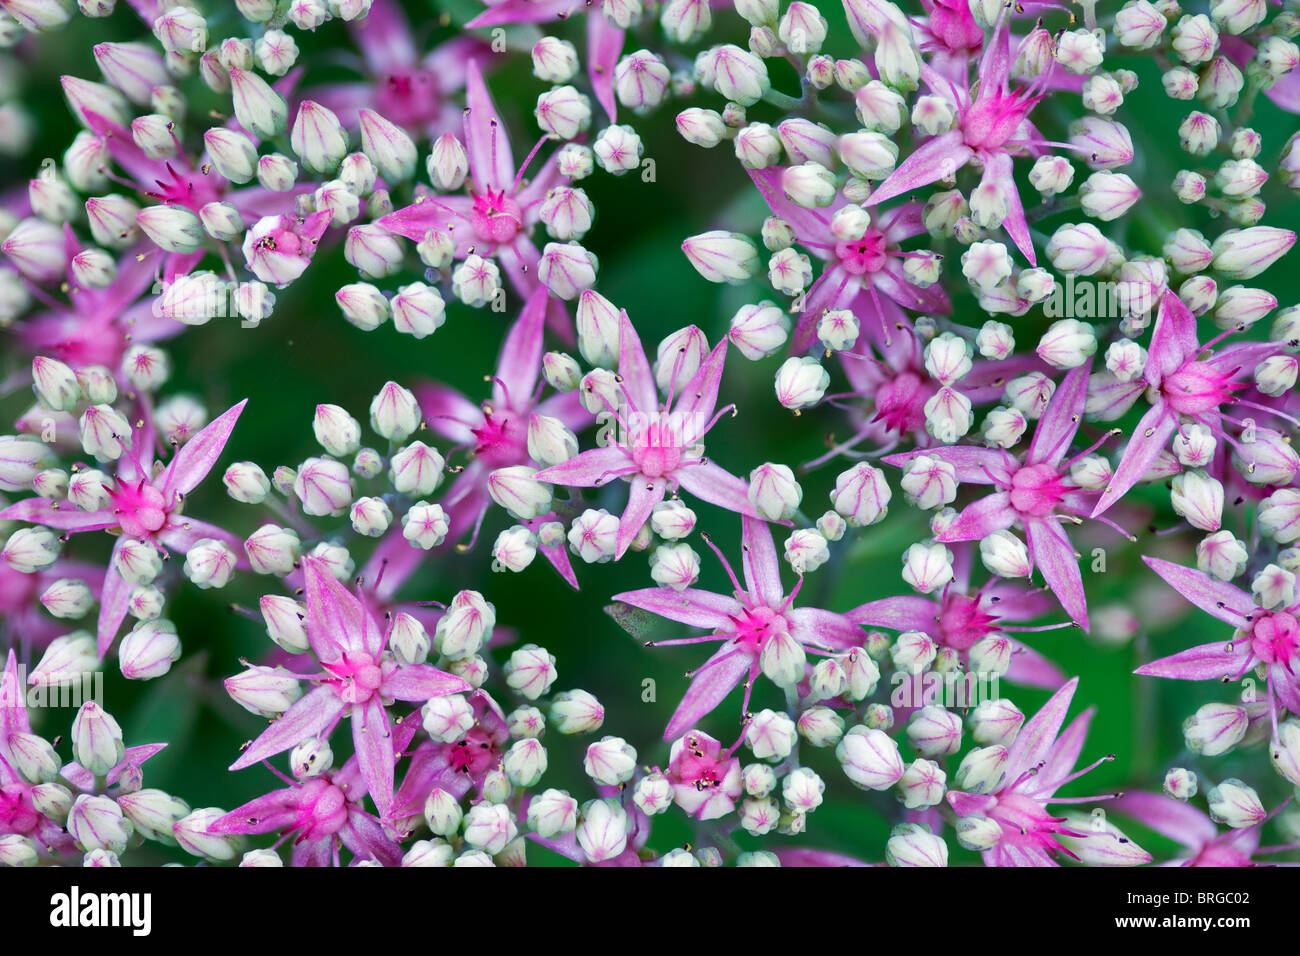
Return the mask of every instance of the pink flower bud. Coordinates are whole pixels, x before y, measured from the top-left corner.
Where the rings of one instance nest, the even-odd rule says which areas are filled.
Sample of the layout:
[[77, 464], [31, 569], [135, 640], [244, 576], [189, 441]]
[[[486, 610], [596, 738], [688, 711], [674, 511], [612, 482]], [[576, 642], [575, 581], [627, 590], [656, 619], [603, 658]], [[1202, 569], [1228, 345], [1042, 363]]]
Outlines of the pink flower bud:
[[353, 488], [347, 465], [329, 458], [308, 458], [299, 468], [293, 483], [293, 491], [301, 502], [305, 513], [312, 516], [335, 515], [342, 514], [352, 500]]
[[370, 408], [370, 419], [372, 428], [381, 436], [391, 441], [402, 442], [421, 425], [421, 410], [412, 393], [393, 382], [388, 382], [372, 401]]
[[303, 653], [310, 647], [304, 626], [305, 616], [305, 608], [291, 598], [278, 595], [266, 595], [260, 599], [260, 609], [267, 628], [268, 635], [278, 645], [292, 654]]
[[378, 288], [369, 283], [360, 282], [342, 286], [334, 296], [348, 322], [368, 332], [375, 329], [388, 319], [390, 314], [390, 305], [388, 300]]
[[249, 666], [240, 674], [225, 679], [224, 686], [230, 697], [243, 708], [257, 715], [268, 718], [275, 717], [287, 710], [302, 694], [298, 678], [280, 667]]
[[175, 626], [169, 621], [161, 619], [144, 622], [138, 625], [123, 638], [119, 652], [120, 667], [124, 676], [133, 680], [148, 680], [163, 676], [181, 656], [181, 645], [177, 637]]
[[884, 731], [859, 725], [850, 729], [837, 746], [836, 756], [850, 781], [862, 789], [885, 790], [897, 783], [903, 777], [904, 767], [897, 745]]
[[[586, 563], [604, 563], [613, 559], [615, 553], [620, 520], [603, 509], [587, 509], [573, 521], [567, 536], [570, 549]], [[524, 517], [521, 513], [515, 517]]]
[[590, 125], [592, 113], [590, 99], [573, 87], [567, 85], [554, 88], [538, 97], [534, 114], [541, 129], [556, 139], [565, 140], [573, 139]]
[[272, 574], [287, 575], [294, 569], [301, 551], [301, 544], [297, 533], [291, 529], [280, 527], [274, 524], [264, 524], [253, 533], [244, 543], [244, 549], [254, 572], [261, 574]]
[[575, 242], [561, 243], [552, 242], [545, 246], [537, 270], [538, 279], [554, 294], [563, 300], [571, 300], [594, 284], [598, 262], [594, 255]]
[[398, 238], [374, 223], [350, 228], [344, 246], [345, 258], [366, 278], [382, 278], [395, 273], [402, 268], [403, 250]]
[[757, 56], [732, 44], [715, 47], [701, 54], [696, 64], [697, 74], [705, 85], [713, 87], [725, 99], [732, 100], [744, 106], [750, 106], [758, 102], [772, 88], [764, 61]]
[[26, 278], [39, 283], [52, 282], [62, 277], [67, 266], [68, 260], [62, 231], [52, 223], [36, 218], [29, 218], [21, 221], [0, 244], [0, 249]]
[[400, 288], [391, 304], [394, 326], [397, 330], [421, 339], [431, 334], [445, 323], [445, 305], [438, 290], [419, 281]]
[[760, 267], [757, 249], [753, 242], [744, 235], [718, 230], [691, 237], [682, 243], [682, 249], [691, 265], [707, 280], [717, 282], [739, 283], [755, 275]]
[[449, 527], [448, 518], [441, 505], [422, 501], [414, 503], [402, 518], [403, 535], [412, 546], [427, 550], [439, 545], [445, 540]]
[[291, 144], [295, 152], [308, 170], [321, 174], [332, 173], [347, 153], [347, 135], [336, 115], [329, 109], [311, 100], [304, 100], [300, 105], [291, 133]]
[[677, 132], [689, 143], [706, 148], [712, 148], [720, 144], [727, 134], [727, 128], [720, 114], [713, 110], [696, 107], [691, 107], [677, 114], [676, 121]]

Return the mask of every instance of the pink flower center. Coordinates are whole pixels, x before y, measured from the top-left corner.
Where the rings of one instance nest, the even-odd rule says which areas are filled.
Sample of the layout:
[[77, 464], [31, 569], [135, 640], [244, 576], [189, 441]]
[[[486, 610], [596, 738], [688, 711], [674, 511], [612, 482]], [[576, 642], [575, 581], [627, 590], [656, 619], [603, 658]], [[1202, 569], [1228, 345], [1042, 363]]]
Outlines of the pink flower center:
[[922, 430], [925, 423], [924, 405], [935, 390], [931, 384], [912, 372], [904, 372], [881, 384], [875, 394], [876, 413], [873, 420], [883, 423], [889, 431], [902, 434]]
[[491, 469], [507, 467], [525, 462], [528, 458], [526, 447], [526, 431], [522, 424], [522, 417], [516, 415], [509, 409], [493, 409], [485, 406], [483, 424], [473, 430], [476, 442], [475, 456]]
[[466, 774], [476, 780], [481, 779], [484, 774], [499, 762], [499, 754], [486, 730], [478, 726], [471, 728], [461, 740], [444, 745], [443, 756], [454, 772]]
[[767, 642], [775, 635], [788, 632], [788, 625], [784, 617], [775, 609], [764, 605], [745, 609], [735, 621], [734, 641], [748, 648], [750, 652], [756, 656], [761, 653]]
[[347, 801], [344, 791], [325, 778], [315, 778], [300, 785], [297, 826], [302, 832], [299, 840], [314, 841], [332, 836], [341, 830], [347, 819]]
[[671, 424], [655, 422], [633, 437], [630, 452], [633, 460], [647, 477], [656, 478], [672, 472], [680, 465], [683, 457], [683, 450], [678, 432]]
[[978, 598], [951, 591], [942, 603], [939, 619], [939, 628], [942, 644], [957, 650], [967, 650], [984, 637], [995, 630], [996, 618], [982, 609]]
[[1056, 469], [1046, 464], [1024, 466], [1017, 470], [1011, 479], [1010, 500], [1012, 507], [1021, 514], [1036, 517], [1043, 517], [1052, 513], [1063, 498], [1066, 490]]
[[1300, 644], [1300, 623], [1292, 613], [1281, 611], [1269, 614], [1256, 621], [1252, 629], [1252, 649], [1257, 657], [1265, 663], [1281, 663], [1289, 666], [1295, 659], [1298, 644]]
[[333, 682], [337, 694], [345, 703], [355, 705], [364, 703], [370, 699], [383, 682], [383, 673], [375, 659], [365, 652], [357, 652], [345, 653], [341, 659], [324, 666], [337, 677]]
[[471, 225], [477, 238], [483, 241], [501, 244], [511, 242], [523, 227], [523, 213], [519, 204], [505, 195], [504, 191], [495, 191], [488, 189], [482, 194], [472, 193], [474, 202], [470, 215]]
[[674, 783], [692, 786], [700, 792], [718, 787], [726, 777], [731, 761], [723, 758], [716, 742], [712, 746], [693, 735], [684, 741], [684, 746], [669, 769], [670, 776]]
[[1054, 836], [1059, 833], [1071, 833], [1068, 829], [1062, 826], [1063, 819], [1051, 815], [1042, 804], [1032, 798], [1012, 792], [998, 797], [997, 804], [988, 815], [1001, 825], [1003, 834], [999, 842], [1003, 845], [1052, 851], [1060, 846]]
[[214, 186], [214, 182], [225, 183], [220, 178], [212, 179], [200, 174], [181, 174], [171, 164], [166, 163], [167, 179], [154, 179], [155, 190], [146, 191], [146, 195], [164, 204], [173, 204], [183, 206], [197, 213], [204, 205], [217, 200], [222, 192]]
[[881, 271], [888, 259], [884, 233], [874, 228], [869, 228], [865, 236], [860, 240], [836, 243], [835, 254], [843, 268], [851, 274], [860, 276]]
[[124, 534], [137, 539], [146, 539], [164, 527], [170, 509], [162, 492], [147, 482], [141, 481], [134, 485], [122, 484], [112, 495], [113, 509]]
[[1230, 398], [1234, 386], [1229, 376], [1205, 362], [1188, 362], [1170, 375], [1165, 377], [1160, 385], [1162, 395], [1172, 410], [1180, 414], [1195, 415], [1216, 409]]
[[0, 785], [0, 831], [8, 833], [27, 834], [34, 832], [39, 827], [40, 817], [32, 805], [29, 794], [29, 788], [20, 784]]
[[960, 124], [965, 144], [975, 150], [998, 151], [1014, 136], [1027, 115], [1037, 102], [1037, 97], [1031, 97], [1022, 90], [1016, 90], [1006, 94], [994, 93], [979, 98], [965, 111]]
[[436, 120], [443, 109], [443, 105], [436, 77], [432, 71], [421, 68], [396, 69], [380, 79], [376, 87], [376, 109], [381, 115], [400, 126], [409, 127], [424, 126]]

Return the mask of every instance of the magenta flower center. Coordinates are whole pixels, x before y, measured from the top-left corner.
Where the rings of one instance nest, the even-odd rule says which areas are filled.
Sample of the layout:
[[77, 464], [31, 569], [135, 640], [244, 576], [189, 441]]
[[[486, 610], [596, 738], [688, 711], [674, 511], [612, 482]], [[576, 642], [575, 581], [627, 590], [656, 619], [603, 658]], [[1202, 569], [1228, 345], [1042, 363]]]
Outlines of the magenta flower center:
[[1288, 666], [1295, 658], [1297, 647], [1300, 642], [1300, 623], [1292, 613], [1281, 611], [1266, 615], [1254, 623], [1252, 630], [1252, 649], [1257, 657], [1265, 663], [1281, 663]]
[[[147, 190], [145, 194], [163, 204], [173, 204], [183, 206], [197, 213], [205, 205], [219, 199], [221, 191], [213, 187], [213, 180], [199, 174], [180, 174], [169, 162], [166, 166], [168, 179], [155, 179], [156, 190]], [[218, 179], [217, 182], [223, 183], [226, 181]]]
[[1180, 414], [1196, 415], [1216, 409], [1231, 397], [1232, 385], [1230, 376], [1220, 371], [1206, 362], [1188, 362], [1162, 381], [1160, 387], [1165, 400], [1174, 411]]
[[884, 267], [888, 259], [886, 248], [887, 243], [883, 232], [874, 228], [869, 228], [865, 236], [860, 240], [837, 243], [834, 251], [842, 267], [851, 274], [860, 276], [878, 272]]
[[137, 539], [145, 539], [162, 529], [166, 523], [169, 510], [163, 493], [148, 482], [142, 481], [134, 485], [121, 484], [112, 496], [113, 509], [124, 534]]
[[473, 430], [476, 442], [475, 456], [491, 469], [507, 467], [523, 463], [528, 459], [526, 448], [526, 432], [521, 418], [508, 409], [484, 409], [484, 423]]
[[692, 737], [685, 740], [683, 748], [670, 768], [671, 777], [675, 783], [693, 786], [698, 792], [718, 787], [725, 779], [730, 761], [722, 758], [716, 747], [705, 749], [697, 738]]
[[299, 840], [315, 841], [332, 836], [342, 828], [347, 819], [347, 800], [343, 790], [325, 778], [315, 778], [301, 785], [298, 809], [297, 828], [303, 830]]
[[1054, 836], [1059, 833], [1071, 833], [1062, 824], [1064, 819], [1054, 817], [1037, 801], [1029, 797], [1012, 792], [998, 797], [997, 805], [988, 815], [1001, 825], [1003, 833], [1000, 843], [1004, 845], [1045, 850], [1055, 850], [1059, 845]]
[[875, 397], [876, 413], [873, 420], [881, 422], [890, 431], [902, 434], [923, 429], [925, 422], [924, 404], [934, 392], [934, 387], [915, 373], [904, 372], [878, 386]]
[[1017, 90], [1007, 94], [995, 93], [981, 97], [971, 104], [961, 119], [960, 125], [966, 145], [975, 150], [998, 151], [1014, 136], [1027, 115], [1038, 100]]
[[736, 621], [733, 641], [746, 647], [756, 656], [761, 653], [766, 644], [774, 635], [786, 633], [789, 629], [786, 620], [777, 610], [766, 605], [744, 609]]
[[499, 754], [487, 731], [481, 727], [477, 726], [471, 728], [461, 740], [444, 745], [443, 756], [454, 772], [466, 774], [476, 780], [480, 778], [499, 762]]
[[958, 650], [967, 650], [984, 637], [995, 630], [996, 618], [983, 610], [977, 597], [952, 592], [943, 601], [938, 622], [941, 640], [945, 646]]
[[346, 652], [340, 660], [324, 665], [337, 679], [332, 681], [339, 696], [346, 703], [355, 705], [364, 703], [370, 699], [383, 682], [383, 673], [375, 659], [363, 651]]
[[382, 77], [377, 85], [377, 112], [397, 125], [405, 127], [417, 127], [424, 126], [436, 120], [441, 112], [443, 105], [436, 77], [432, 71], [418, 68], [398, 69]]
[[1011, 479], [1010, 500], [1012, 507], [1022, 515], [1041, 517], [1051, 514], [1063, 498], [1066, 492], [1061, 477], [1055, 468], [1046, 464], [1024, 466], [1017, 470]]
[[681, 463], [683, 456], [683, 450], [678, 432], [671, 424], [655, 422], [651, 424], [633, 438], [630, 452], [633, 460], [638, 466], [642, 474], [652, 478], [658, 478], [675, 470]]
[[489, 189], [482, 194], [472, 193], [473, 205], [470, 215], [471, 225], [477, 238], [483, 241], [503, 244], [512, 241], [523, 227], [523, 213], [519, 204], [505, 195], [504, 191], [496, 191]]
[[19, 784], [0, 785], [0, 831], [8, 833], [28, 834], [36, 830], [40, 821], [40, 816], [32, 806], [27, 786]]

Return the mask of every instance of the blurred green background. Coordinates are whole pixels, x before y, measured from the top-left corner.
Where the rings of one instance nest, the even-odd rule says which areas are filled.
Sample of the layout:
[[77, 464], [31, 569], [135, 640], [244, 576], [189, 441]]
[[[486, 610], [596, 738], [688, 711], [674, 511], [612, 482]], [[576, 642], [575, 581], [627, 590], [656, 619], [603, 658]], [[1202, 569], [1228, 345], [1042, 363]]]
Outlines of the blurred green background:
[[[213, 416], [243, 397], [251, 400], [219, 466], [187, 504], [187, 512], [245, 534], [273, 516], [227, 499], [218, 476], [229, 462], [250, 458], [270, 471], [319, 453], [309, 427], [316, 403], [337, 403], [365, 422], [371, 397], [385, 381], [443, 380], [476, 399], [488, 397], [482, 376], [492, 372], [507, 320], [498, 314], [449, 305], [445, 327], [421, 342], [397, 334], [390, 324], [368, 334], [345, 323], [331, 296], [353, 273], [337, 245], [320, 255], [302, 279], [278, 294], [276, 313], [256, 329], [218, 319], [167, 344], [176, 369], [162, 396], [192, 392]], [[1081, 762], [1112, 752], [1117, 757], [1066, 790], [1067, 795], [1158, 788], [1166, 768], [1182, 764], [1202, 772], [1202, 789], [1234, 775], [1257, 787], [1269, 808], [1288, 794], [1260, 746], [1206, 761], [1184, 752], [1180, 723], [1203, 702], [1235, 699], [1239, 689], [1134, 677], [1134, 666], [1193, 644], [1228, 637], [1225, 626], [1187, 610], [1138, 558], [1144, 552], [1190, 563], [1197, 537], [1185, 530], [1129, 546], [1108, 529], [1093, 523], [1075, 532], [1078, 550], [1107, 549], [1107, 572], [1084, 575], [1091, 610], [1116, 603], [1130, 607], [1147, 625], [1134, 641], [1111, 645], [1069, 629], [1033, 635], [1032, 644], [1081, 680], [1072, 713], [1098, 706]], [[672, 118], [684, 105], [721, 105], [703, 91], [689, 102], [673, 101], [650, 117], [619, 117], [634, 124], [657, 167], [657, 182], [597, 172], [582, 183], [597, 207], [597, 223], [584, 242], [600, 259], [598, 289], [631, 314], [649, 351], [663, 334], [694, 323], [716, 342], [739, 305], [774, 296], [757, 282], [737, 287], [711, 285], [694, 272], [679, 250], [682, 238], [720, 226], [755, 235], [767, 211], [726, 145], [709, 152], [684, 143], [673, 130]], [[610, 594], [651, 584], [645, 554], [630, 553], [619, 565], [578, 566], [582, 592], [571, 591], [540, 558], [523, 575], [492, 574], [490, 544], [508, 521], [494, 508], [472, 554], [442, 548], [406, 583], [403, 598], [446, 601], [460, 588], [480, 589], [497, 607], [498, 623], [549, 649], [559, 662], [556, 689], [582, 687], [596, 694], [607, 709], [604, 733], [622, 735], [637, 748], [642, 764], [667, 764], [661, 732], [687, 683], [683, 673], [702, 662], [712, 646], [645, 649], [603, 612]], [[143, 685], [127, 682], [109, 665], [106, 706], [121, 720], [128, 745], [166, 739], [171, 746], [147, 765], [144, 780], [199, 806], [232, 807], [279, 784], [262, 767], [231, 774], [224, 769], [264, 724], [228, 700], [219, 682], [272, 647], [258, 623], [226, 610], [231, 603], [250, 607], [278, 582], [245, 574], [219, 593], [178, 585], [168, 612], [179, 628], [186, 654], [168, 676]], [[1175, 224], [1201, 228], [1211, 238], [1227, 226], [1200, 208], [1180, 207], [1167, 189], [1174, 172], [1197, 162], [1178, 150], [1177, 124], [1195, 106], [1165, 99], [1153, 64], [1120, 58], [1113, 64], [1138, 71], [1141, 83], [1117, 116], [1130, 127], [1138, 153], [1128, 172], [1149, 194], [1133, 214], [1108, 229], [1134, 249], [1158, 255], [1166, 229]], [[825, 407], [794, 416], [775, 403], [771, 382], [782, 355], [752, 364], [733, 351], [723, 381], [722, 402], [735, 402], [741, 411], [709, 434], [709, 455], [738, 475], [768, 460], [796, 466], [821, 454], [829, 434], [848, 435], [844, 413]], [[62, 72], [99, 79], [89, 46], [102, 39], [137, 39], [141, 27], [125, 4], [107, 21], [78, 20], [64, 34], [20, 54], [21, 97], [37, 121], [29, 160], [0, 163], [6, 187], [21, 187], [45, 156], [61, 156], [75, 130], [57, 85]], [[902, 551], [927, 534], [924, 516], [905, 506], [892, 475], [896, 498], [888, 519], [833, 546], [833, 560], [807, 581], [800, 603], [840, 610], [906, 590], [899, 574]], [[827, 780], [827, 797], [798, 843], [877, 860], [902, 807], [891, 796], [857, 791], [842, 774], [832, 753], [803, 746], [804, 760]], [[536, 136], [531, 107], [544, 86], [531, 76], [525, 30], [488, 80], [520, 158]], [[312, 85], [352, 72], [332, 51], [351, 48], [345, 28], [332, 22], [312, 36], [296, 33]], [[551, 766], [541, 785], [567, 788], [582, 800], [593, 794], [580, 769], [587, 740], [547, 735]], [[1254, 123], [1265, 139], [1261, 163], [1270, 170], [1297, 121], [1260, 97]], [[699, 506], [700, 524], [738, 567], [740, 519]], [[405, 2], [423, 49], [453, 34], [436, 4]], [[1047, 137], [1059, 140], [1081, 109], [1076, 94], [1063, 94], [1034, 114]], [[805, 514], [817, 517], [843, 463], [802, 475]], [[1177, 523], [1160, 486], [1133, 495], [1149, 512], [1134, 519], [1164, 530]], [[662, 852], [693, 838], [677, 812], [656, 818], [651, 846]], [[1270, 225], [1300, 226], [1293, 198], [1270, 182], [1264, 192]], [[1286, 305], [1300, 301], [1296, 272], [1283, 262], [1258, 279]], [[844, 57], [856, 53], [838, 4], [818, 3], [832, 24], [827, 52]], [[738, 731], [739, 692], [704, 722], [704, 729], [729, 743]], [[744, 42], [741, 20], [730, 10], [717, 10], [709, 42]], [[692, 541], [702, 558], [701, 588], [726, 591], [726, 576], [701, 541]], [[1037, 310], [1011, 321], [1022, 348], [1031, 347], [1048, 321]], [[965, 291], [954, 295], [954, 321], [978, 327], [985, 318]], [[1031, 715], [1048, 694], [1004, 684], [1003, 692]], [[66, 733], [72, 711], [35, 713], [40, 733]], [[194, 142], [208, 125], [202, 115], [220, 101], [195, 99], [186, 131]], [[1130, 835], [1160, 858], [1171, 844], [1128, 825]], [[837, 130], [849, 130], [848, 98], [831, 90]], [[318, 524], [323, 534], [347, 530], [359, 568], [367, 556], [344, 522]], [[77, 539], [67, 554], [107, 554], [107, 542]], [[760, 681], [753, 707], [782, 706], [775, 689]], [[653, 25], [625, 49], [664, 47]], [[5, 343], [4, 373], [18, 372], [28, 359]], [[622, 485], [604, 490], [597, 505], [622, 510]], [[12, 419], [31, 399], [22, 393], [6, 399], [2, 410]], [[752, 120], [779, 121], [779, 112], [763, 103], [748, 112]], [[447, 6], [453, 24], [477, 11], [474, 2]], [[583, 56], [581, 24], [565, 24], [553, 32], [572, 38]], [[739, 843], [754, 848], [791, 842], [779, 836], [755, 841], [740, 831]], [[179, 851], [148, 850], [133, 859], [185, 859]], [[797, 93], [797, 79], [773, 71], [777, 88]], [[955, 267], [960, 247], [930, 243]], [[1062, 214], [1037, 224], [1045, 234], [1072, 217]], [[656, 701], [641, 700], [645, 678], [656, 681]], [[976, 860], [950, 840], [953, 863]], [[550, 853], [530, 846], [535, 862], [560, 862]], [[419, 276], [414, 273], [381, 283], [389, 291]], [[340, 763], [349, 743], [336, 732]], [[673, 67], [688, 68], [693, 47]]]

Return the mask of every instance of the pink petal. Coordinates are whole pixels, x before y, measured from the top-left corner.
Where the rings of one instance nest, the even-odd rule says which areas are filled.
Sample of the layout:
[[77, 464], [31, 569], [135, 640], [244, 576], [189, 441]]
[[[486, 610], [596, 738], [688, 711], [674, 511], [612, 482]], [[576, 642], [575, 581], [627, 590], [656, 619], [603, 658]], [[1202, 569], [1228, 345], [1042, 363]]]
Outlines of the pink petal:
[[349, 24], [350, 32], [365, 58], [370, 72], [382, 76], [412, 65], [416, 62], [417, 54], [413, 43], [411, 26], [396, 0], [374, 0], [365, 18]]
[[741, 515], [755, 518], [759, 517], [748, 497], [748, 485], [709, 460], [698, 464], [681, 467], [673, 472], [673, 476], [682, 488], [697, 498]]
[[233, 406], [197, 433], [176, 453], [162, 477], [162, 486], [165, 497], [173, 493], [184, 495], [193, 490], [212, 469], [228, 441], [235, 425], [247, 403], [246, 399]]
[[1250, 643], [1221, 641], [1197, 646], [1141, 666], [1135, 669], [1134, 674], [1184, 680], [1217, 680], [1239, 674], [1251, 654]]
[[345, 706], [331, 686], [323, 686], [315, 688], [299, 699], [282, 715], [271, 723], [229, 768], [232, 771], [242, 769], [289, 749], [309, 737], [318, 736], [335, 722]]
[[540, 286], [528, 299], [506, 338], [498, 364], [497, 379], [493, 392], [494, 401], [500, 406], [520, 410], [530, 401], [541, 365], [544, 321], [547, 309], [548, 291]]
[[753, 657], [742, 648], [727, 645], [720, 649], [700, 668], [671, 719], [663, 735], [665, 740], [673, 740], [698, 723], [700, 719], [714, 710], [739, 683], [747, 677], [754, 662]]
[[1016, 460], [1004, 450], [977, 446], [944, 446], [885, 456], [883, 462], [901, 468], [914, 459], [923, 456], [939, 459], [953, 466], [957, 481], [962, 484], [991, 484], [995, 478], [1001, 481], [1009, 481]]
[[998, 492], [982, 498], [963, 509], [955, 521], [934, 539], [945, 543], [981, 540], [997, 531], [1009, 529], [1018, 517], [1010, 504], [1010, 495], [1005, 492]]
[[1003, 226], [1017, 248], [1028, 261], [1031, 267], [1036, 266], [1036, 256], [1027, 220], [1014, 177], [1012, 160], [1010, 154], [1000, 151], [987, 161], [982, 183], [992, 182], [998, 185], [1008, 204], [1008, 212], [1003, 222]]
[[588, 75], [597, 100], [605, 110], [611, 124], [616, 122], [616, 104], [613, 86], [614, 68], [621, 55], [624, 43], [624, 31], [610, 23], [603, 14], [591, 9], [587, 15], [587, 43]]
[[1065, 682], [1065, 675], [1058, 667], [1037, 651], [1023, 643], [1013, 642], [1013, 655], [1006, 675], [1008, 680], [1026, 686], [1054, 689], [1058, 688]]
[[733, 626], [732, 617], [740, 613], [742, 606], [734, 598], [691, 588], [675, 591], [665, 588], [656, 587], [615, 594], [612, 599], [658, 615], [669, 620], [695, 627], [727, 630]]
[[429, 428], [446, 438], [458, 444], [466, 444], [475, 441], [473, 429], [482, 426], [484, 418], [481, 408], [451, 387], [439, 384], [426, 384], [415, 387], [414, 392]]
[[250, 801], [220, 817], [208, 825], [207, 832], [215, 834], [258, 834], [283, 830], [295, 825], [298, 817], [297, 799], [299, 795], [296, 786], [273, 791]]
[[1236, 627], [1243, 627], [1257, 610], [1250, 595], [1231, 584], [1215, 580], [1200, 570], [1182, 566], [1166, 560], [1143, 556], [1143, 561], [1172, 587], [1191, 603], [1217, 619]]
[[1177, 799], [1161, 794], [1138, 791], [1123, 795], [1109, 804], [1111, 810], [1133, 818], [1158, 833], [1191, 849], [1198, 849], [1217, 837], [1218, 831], [1212, 820], [1202, 811]]
[[535, 476], [538, 481], [573, 487], [600, 487], [615, 478], [638, 471], [638, 467], [620, 445], [611, 445], [588, 450], [566, 461], [539, 471]]
[[752, 600], [757, 604], [762, 604], [774, 608], [780, 607], [784, 601], [785, 591], [780, 578], [780, 563], [772, 534], [766, 522], [754, 517], [744, 516], [742, 520], [742, 545], [744, 578]]
[[489, 189], [512, 191], [516, 174], [514, 162], [505, 128], [484, 82], [478, 61], [470, 61], [466, 71], [466, 94], [467, 108], [464, 121], [466, 145], [470, 161], [470, 171], [477, 192], [481, 193]]
[[703, 436], [713, 416], [716, 407], [720, 382], [727, 352], [728, 340], [724, 337], [708, 356], [702, 365], [682, 389], [675, 410], [685, 416], [684, 428], [688, 436], [688, 443], [692, 443]]
[[1028, 770], [1048, 758], [1073, 697], [1079, 680], [1075, 677], [1062, 686], [1022, 728], [1010, 747], [1005, 779], [1008, 783], [1015, 780]]
[[630, 481], [629, 500], [621, 516], [615, 555], [616, 560], [621, 559], [642, 527], [649, 518], [654, 506], [663, 501], [667, 482], [664, 478], [647, 479], [644, 475], [634, 475]]
[[619, 372], [624, 390], [637, 410], [651, 415], [657, 408], [656, 383], [640, 339], [625, 310], [620, 311], [620, 343]]
[[1029, 550], [1035, 565], [1070, 617], [1086, 631], [1089, 627], [1085, 596], [1079, 564], [1072, 544], [1058, 520], [1029, 519], [1026, 523]]
[[383, 637], [376, 623], [362, 603], [335, 578], [324, 563], [308, 555], [302, 559], [305, 587], [305, 601], [307, 609], [307, 629], [313, 651], [323, 665], [338, 661], [345, 653], [364, 653], [377, 660], [383, 648]]
[[104, 510], [89, 512], [81, 511], [66, 502], [61, 506], [45, 498], [28, 498], [17, 502], [0, 511], [0, 520], [21, 521], [44, 525], [51, 528], [75, 533], [114, 527], [118, 522], [110, 511]]
[[1188, 307], [1172, 289], [1166, 289], [1162, 297], [1150, 344], [1145, 372], [1147, 381], [1157, 385], [1166, 377], [1194, 359], [1199, 349], [1196, 320]]
[[785, 615], [793, 624], [792, 635], [799, 643], [813, 648], [822, 647], [838, 650], [845, 650], [863, 645], [864, 635], [861, 627], [846, 615], [818, 608], [807, 607], [791, 609]]
[[907, 192], [952, 176], [970, 160], [975, 153], [963, 142], [963, 133], [959, 130], [953, 130], [927, 140], [919, 147], [872, 192], [866, 204], [871, 206]]
[[100, 659], [104, 657], [114, 641], [129, 610], [130, 597], [135, 586], [126, 581], [117, 570], [116, 562], [117, 554], [123, 543], [128, 539], [122, 535], [115, 544], [109, 562], [100, 599], [100, 607], [97, 623], [97, 648]]
[[935, 627], [939, 609], [935, 602], [923, 597], [908, 595], [877, 600], [863, 604], [844, 615], [852, 621], [868, 627], [882, 627], [897, 631], [918, 630], [928, 632]]
[[1132, 433], [1121, 459], [1103, 493], [1092, 510], [1092, 517], [1097, 517], [1106, 511], [1145, 476], [1169, 441], [1177, 426], [1176, 415], [1161, 401], [1146, 412]]
[[1095, 708], [1088, 708], [1071, 722], [1058, 738], [1049, 751], [1044, 764], [1036, 776], [1026, 786], [1025, 791], [1046, 802], [1060, 785], [1062, 780], [1072, 772], [1079, 758]]
[[469, 692], [474, 688], [464, 679], [444, 672], [429, 664], [414, 664], [399, 668], [385, 679], [380, 689], [384, 696], [406, 701], [422, 703], [433, 698], [455, 693]]
[[31, 728], [25, 705], [25, 689], [19, 680], [17, 659], [14, 649], [9, 649], [4, 672], [0, 680], [0, 741], [6, 741], [10, 735], [18, 733], [31, 733]]
[[372, 697], [358, 709], [354, 708], [352, 719], [353, 737], [358, 764], [368, 792], [381, 816], [386, 815], [393, 798], [395, 763], [395, 757], [388, 715], [377, 695]]
[[1064, 457], [1081, 424], [1086, 401], [1090, 367], [1090, 363], [1085, 363], [1066, 374], [1054, 393], [1036, 426], [1033, 439], [1026, 457], [1027, 464], [1046, 464], [1056, 467]]

